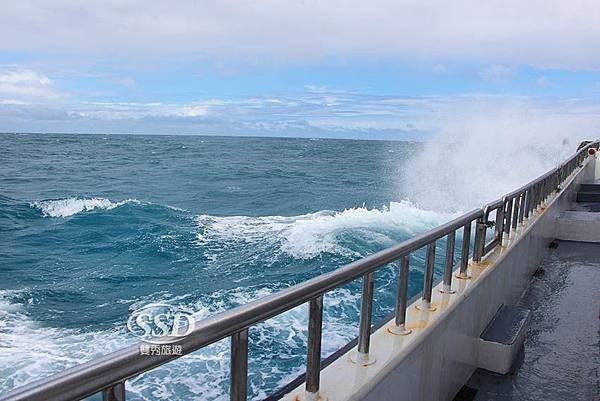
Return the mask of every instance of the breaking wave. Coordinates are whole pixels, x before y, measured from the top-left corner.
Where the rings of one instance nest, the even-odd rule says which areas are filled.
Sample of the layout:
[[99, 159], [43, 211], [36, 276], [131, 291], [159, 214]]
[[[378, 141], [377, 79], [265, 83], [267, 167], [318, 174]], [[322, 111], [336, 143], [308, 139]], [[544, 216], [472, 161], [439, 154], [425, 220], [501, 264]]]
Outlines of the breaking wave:
[[420, 209], [408, 201], [394, 202], [379, 209], [370, 209], [363, 207], [347, 209], [340, 212], [324, 211], [292, 217], [278, 216], [248, 217], [244, 216], [220, 217], [205, 215], [198, 216], [197, 221], [201, 231], [198, 235], [198, 239], [201, 244], [242, 242], [253, 244], [277, 244], [284, 253], [296, 259], [309, 259], [323, 253], [335, 253], [350, 256], [360, 256], [360, 252], [348, 245], [343, 245], [339, 237], [351, 235], [366, 242], [391, 243], [396, 236], [408, 237], [432, 228], [452, 218], [455, 214]]
[[113, 202], [104, 198], [79, 198], [74, 197], [65, 199], [36, 201], [29, 205], [40, 210], [45, 217], [68, 217], [83, 212], [87, 212], [99, 209], [110, 210], [128, 203], [141, 203], [135, 199], [129, 199], [117, 202]]

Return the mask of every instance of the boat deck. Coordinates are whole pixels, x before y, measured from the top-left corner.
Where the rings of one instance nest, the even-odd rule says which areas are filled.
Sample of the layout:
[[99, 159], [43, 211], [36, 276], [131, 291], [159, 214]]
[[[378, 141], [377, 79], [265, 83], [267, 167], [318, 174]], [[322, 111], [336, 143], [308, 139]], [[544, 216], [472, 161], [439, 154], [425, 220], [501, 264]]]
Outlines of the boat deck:
[[600, 322], [599, 317], [600, 295], [600, 244], [564, 241], [558, 241], [556, 249], [552, 249], [542, 262], [519, 305], [532, 310], [532, 320], [528, 329], [523, 352], [513, 368], [514, 373], [504, 376], [478, 369], [454, 400], [460, 401], [557, 400], [600, 400]]

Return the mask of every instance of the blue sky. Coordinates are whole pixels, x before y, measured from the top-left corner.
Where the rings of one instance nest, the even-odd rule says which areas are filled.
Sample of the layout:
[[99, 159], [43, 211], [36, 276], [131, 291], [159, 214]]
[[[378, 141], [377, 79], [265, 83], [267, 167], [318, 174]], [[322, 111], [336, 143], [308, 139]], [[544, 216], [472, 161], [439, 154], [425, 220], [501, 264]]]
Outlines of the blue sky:
[[173, 2], [135, 1], [78, 2], [69, 0], [47, 2], [26, 0], [3, 5], [0, 16], [0, 47], [0, 131], [217, 134], [419, 139], [469, 126], [474, 110], [491, 118], [537, 118], [540, 126], [561, 116], [561, 129], [596, 130], [600, 99], [600, 7], [591, 1], [493, 2], [456, 1], [451, 5], [425, 1], [283, 1], [239, 2], [177, 1]]

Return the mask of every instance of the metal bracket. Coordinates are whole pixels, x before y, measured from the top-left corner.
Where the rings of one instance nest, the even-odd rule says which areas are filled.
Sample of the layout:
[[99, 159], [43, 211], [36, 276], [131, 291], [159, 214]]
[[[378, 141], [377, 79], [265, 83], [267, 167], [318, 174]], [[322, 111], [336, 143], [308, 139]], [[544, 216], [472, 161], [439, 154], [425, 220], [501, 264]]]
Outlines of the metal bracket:
[[484, 222], [479, 222], [476, 224], [480, 227], [490, 228], [494, 227], [496, 223], [494, 221], [490, 221], [488, 220]]

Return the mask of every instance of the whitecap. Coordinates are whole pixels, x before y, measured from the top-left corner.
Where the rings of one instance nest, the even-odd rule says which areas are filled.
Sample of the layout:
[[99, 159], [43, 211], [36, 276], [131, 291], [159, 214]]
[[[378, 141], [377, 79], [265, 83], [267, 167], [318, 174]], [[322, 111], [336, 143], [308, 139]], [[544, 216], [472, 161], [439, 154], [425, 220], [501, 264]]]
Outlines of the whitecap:
[[109, 210], [123, 205], [129, 203], [141, 203], [135, 199], [128, 199], [123, 201], [113, 202], [108, 199], [95, 197], [93, 198], [85, 198], [71, 197], [71, 198], [52, 200], [37, 201], [30, 204], [30, 206], [38, 209], [43, 213], [44, 217], [68, 217], [83, 212], [87, 212], [99, 209]]
[[277, 245], [282, 252], [299, 259], [309, 259], [323, 253], [335, 253], [350, 256], [359, 256], [355, 251], [340, 244], [339, 237], [342, 233], [353, 231], [377, 241], [387, 238], [385, 233], [398, 232], [410, 236], [423, 232], [451, 219], [457, 213], [446, 213], [421, 209], [406, 200], [392, 203], [379, 209], [362, 207], [351, 208], [338, 212], [324, 210], [314, 213], [291, 217], [281, 216], [263, 216], [259, 217], [241, 216], [220, 217], [207, 215], [198, 216], [197, 221], [201, 229], [197, 236], [199, 242], [203, 244], [230, 242], [235, 241], [258, 245]]

